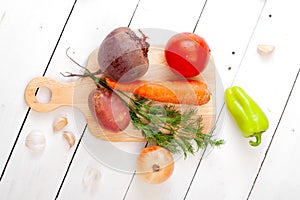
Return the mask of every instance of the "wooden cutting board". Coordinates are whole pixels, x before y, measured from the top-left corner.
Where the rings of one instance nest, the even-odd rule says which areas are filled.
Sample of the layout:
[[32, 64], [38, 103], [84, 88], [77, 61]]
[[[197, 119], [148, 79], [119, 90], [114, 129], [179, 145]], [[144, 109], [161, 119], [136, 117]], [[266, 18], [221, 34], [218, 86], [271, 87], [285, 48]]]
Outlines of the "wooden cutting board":
[[[135, 130], [131, 124], [122, 132], [114, 133], [103, 130], [94, 120], [88, 107], [88, 95], [96, 86], [90, 78], [78, 78], [78, 80], [74, 82], [62, 83], [46, 77], [38, 77], [31, 80], [28, 84], [25, 90], [25, 99], [29, 107], [38, 112], [49, 112], [62, 106], [72, 106], [79, 109], [84, 115], [87, 121], [90, 132], [96, 137], [102, 140], [106, 140], [115, 142], [119, 142], [123, 141], [130, 142], [146, 141], [139, 131]], [[216, 113], [216, 83], [215, 66], [213, 61], [211, 58], [207, 67], [201, 75], [193, 78], [207, 82], [211, 93], [211, 100], [206, 104], [201, 106], [197, 106], [198, 114], [203, 116], [204, 133], [208, 133], [215, 127]], [[148, 72], [140, 79], [147, 80], [156, 81], [175, 80], [179, 78], [171, 72], [165, 60], [163, 48], [158, 46], [150, 47], [149, 54], [149, 58], [150, 66]], [[51, 98], [49, 102], [45, 104], [37, 101], [35, 94], [39, 87], [47, 87], [51, 92]], [[97, 71], [98, 67], [97, 56], [98, 49], [95, 49], [90, 55], [87, 62], [87, 68], [92, 72]]]

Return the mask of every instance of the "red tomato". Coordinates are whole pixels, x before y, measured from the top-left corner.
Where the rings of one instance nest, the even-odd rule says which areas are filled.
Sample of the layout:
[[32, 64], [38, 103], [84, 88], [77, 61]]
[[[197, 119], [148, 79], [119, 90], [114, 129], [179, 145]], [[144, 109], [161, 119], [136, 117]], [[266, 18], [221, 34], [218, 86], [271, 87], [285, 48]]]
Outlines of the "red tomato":
[[165, 54], [166, 60], [169, 66], [177, 73], [185, 77], [191, 77], [199, 75], [205, 68], [209, 60], [210, 54], [210, 50], [208, 45], [205, 40], [201, 37], [193, 33], [183, 32], [185, 33], [180, 33], [175, 35], [170, 38], [165, 48]]

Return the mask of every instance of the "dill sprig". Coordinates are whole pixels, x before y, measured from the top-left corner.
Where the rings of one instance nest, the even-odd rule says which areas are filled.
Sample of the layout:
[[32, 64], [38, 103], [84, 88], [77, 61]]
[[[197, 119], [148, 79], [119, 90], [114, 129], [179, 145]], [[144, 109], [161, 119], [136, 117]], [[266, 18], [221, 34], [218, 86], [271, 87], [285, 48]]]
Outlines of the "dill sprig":
[[212, 134], [204, 134], [203, 132], [202, 117], [197, 115], [197, 109], [193, 107], [181, 112], [172, 104], [155, 104], [154, 101], [135, 95], [135, 98], [131, 98], [130, 116], [132, 124], [139, 130], [141, 130], [144, 137], [150, 142], [154, 142], [158, 145], [167, 149], [173, 153], [178, 153], [182, 151], [186, 158], [188, 153], [193, 154], [200, 149], [207, 147], [208, 145], [215, 146], [219, 146], [223, 144], [224, 140], [217, 140], [212, 138]]

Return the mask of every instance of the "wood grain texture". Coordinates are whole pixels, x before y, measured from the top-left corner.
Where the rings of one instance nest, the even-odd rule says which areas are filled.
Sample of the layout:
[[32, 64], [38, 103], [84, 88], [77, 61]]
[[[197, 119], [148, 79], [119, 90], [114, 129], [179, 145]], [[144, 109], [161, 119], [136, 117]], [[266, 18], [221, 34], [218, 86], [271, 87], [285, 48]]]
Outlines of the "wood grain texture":
[[[194, 199], [201, 195], [215, 199], [247, 199], [255, 180], [259, 170], [263, 164], [263, 158], [273, 149], [273, 144], [269, 146], [273, 137], [278, 137], [277, 133], [274, 135], [277, 126], [280, 122], [280, 118], [299, 67], [298, 52], [293, 50], [297, 48], [299, 39], [300, 29], [294, 26], [295, 21], [300, 15], [292, 4], [286, 4], [286, 2], [275, 2], [267, 1], [258, 20], [258, 23], [251, 38], [237, 74], [232, 84], [241, 86], [257, 102], [267, 115], [269, 120], [269, 128], [262, 136], [262, 142], [258, 148], [254, 148], [248, 144], [249, 139], [243, 137], [230, 115], [226, 115], [226, 122], [223, 129], [226, 145], [219, 151], [214, 151], [201, 165], [190, 189], [188, 196], [189, 199]], [[260, 56], [257, 52], [257, 46], [262, 43], [271, 44], [275, 46], [275, 51], [268, 56]], [[252, 193], [254, 199], [273, 199], [271, 198], [259, 198], [264, 197], [263, 193], [267, 191], [269, 186], [269, 181], [258, 184], [263, 187], [258, 196]], [[278, 145], [279, 151], [299, 151], [299, 148], [294, 145]], [[282, 187], [279, 191], [275, 189], [274, 193], [284, 195]], [[281, 11], [283, 7], [289, 10], [289, 15]], [[284, 191], [289, 191], [289, 185], [286, 185]], [[298, 158], [293, 164], [298, 165]], [[288, 21], [293, 23], [285, 23]], [[281, 178], [278, 178], [279, 183]], [[286, 126], [287, 130], [290, 128]]]
[[[244, 185], [235, 185], [229, 177], [236, 177], [235, 175], [239, 170], [238, 166], [242, 159], [247, 165], [250, 161], [249, 157], [237, 159], [235, 156], [243, 153], [243, 144], [238, 135], [233, 135], [234, 125], [228, 129], [227, 126], [229, 117], [226, 113], [226, 109], [223, 109], [224, 118], [220, 117], [220, 128], [217, 132], [221, 138], [225, 140], [225, 144], [219, 148], [215, 148], [211, 151], [205, 153], [202, 159], [202, 151], [186, 160], [182, 159], [177, 160], [174, 173], [170, 179], [164, 183], [157, 186], [150, 186], [135, 177], [127, 194], [127, 199], [219, 199], [241, 199], [229, 195], [238, 195], [244, 192], [236, 191], [236, 188], [244, 189]], [[210, 46], [213, 57], [214, 55], [215, 64], [225, 88], [231, 84], [234, 79], [240, 63], [243, 58], [243, 54], [247, 49], [247, 45], [255, 26], [263, 5], [263, 1], [250, 1], [244, 2], [236, 0], [231, 0], [227, 1], [207, 1], [195, 32], [204, 37]], [[146, 15], [144, 20], [144, 15], [140, 13], [140, 19], [138, 25], [143, 25], [144, 21], [152, 19]], [[242, 172], [245, 174], [252, 173], [250, 168]], [[237, 164], [237, 168], [230, 168], [233, 164]], [[232, 186], [231, 191], [225, 188]], [[222, 168], [225, 164], [229, 168]], [[238, 147], [232, 146], [234, 142]], [[244, 16], [241, 21], [239, 16]], [[224, 102], [219, 102], [222, 106]], [[232, 51], [236, 52], [233, 56]], [[232, 69], [228, 70], [229, 65]], [[225, 118], [227, 121], [221, 121]], [[228, 198], [224, 195], [231, 196]]]
[[[297, 142], [299, 138], [299, 78], [288, 102], [289, 93], [299, 67], [298, 47], [300, 30], [296, 20], [300, 18], [296, 0], [280, 1], [268, 1], [264, 0], [242, 1], [236, 0], [218, 1], [192, 0], [188, 2], [181, 0], [127, 0], [64, 0], [0, 0], [0, 56], [2, 71], [0, 75], [0, 124], [2, 128], [0, 139], [0, 168], [7, 167], [0, 182], [0, 199], [118, 199], [192, 199], [236, 200], [245, 199], [299, 199], [299, 146]], [[217, 115], [222, 108], [226, 121], [220, 121], [217, 132], [226, 143], [220, 148], [216, 148], [202, 156], [202, 151], [186, 159], [180, 158], [176, 160], [174, 172], [170, 179], [159, 185], [150, 185], [143, 182], [132, 173], [120, 172], [97, 157], [89, 146], [90, 142], [94, 142], [95, 149], [120, 165], [134, 165], [135, 161], [122, 156], [121, 152], [129, 152], [135, 155], [145, 146], [145, 142], [110, 142], [95, 139], [86, 127], [86, 120], [82, 112], [72, 106], [61, 106], [47, 113], [29, 110], [24, 99], [24, 91], [27, 83], [34, 77], [46, 76], [59, 83], [74, 84], [77, 78], [65, 78], [59, 73], [70, 72], [79, 73], [80, 69], [66, 57], [65, 50], [70, 47], [70, 55], [79, 63], [84, 65], [89, 53], [93, 51], [110, 31], [116, 27], [129, 25], [133, 29], [149, 27], [173, 30], [179, 32], [194, 31], [205, 38], [210, 46], [216, 67], [225, 88], [233, 84], [241, 85], [267, 112], [271, 126], [264, 135], [260, 148], [251, 148], [223, 107], [222, 95], [217, 96]], [[39, 130], [44, 132], [47, 142], [45, 150], [39, 154], [32, 153], [24, 144], [25, 137], [31, 130]], [[60, 115], [68, 116], [69, 122], [65, 129], [74, 133], [78, 142], [70, 149], [60, 132], [53, 134], [52, 125], [54, 119]], [[101, 170], [101, 180], [93, 192], [83, 185], [83, 178], [89, 165], [95, 166]], [[262, 57], [257, 54], [256, 49], [259, 43], [267, 43], [275, 46], [275, 50], [271, 55]], [[42, 87], [38, 92], [37, 97], [46, 97]], [[74, 11], [70, 12], [75, 1]], [[6, 163], [8, 156], [10, 160]]]
[[[272, 199], [276, 200], [285, 199], [298, 199], [300, 195], [299, 194], [300, 182], [299, 184], [300, 175], [299, 171], [300, 165], [299, 159], [294, 159], [300, 157], [299, 141], [300, 139], [300, 125], [299, 121], [300, 117], [300, 78], [298, 74], [298, 78], [292, 91], [282, 117], [280, 124], [277, 129], [269, 151], [252, 190], [249, 199]], [[266, 182], [268, 186], [266, 188]]]
[[[31, 80], [28, 84], [25, 90], [24, 98], [25, 98], [27, 104], [34, 110], [40, 112], [49, 112], [54, 110], [62, 106], [72, 106], [73, 96], [75, 86], [75, 82], [67, 83], [60, 83], [50, 78], [44, 77], [39, 77]], [[43, 103], [39, 102], [35, 94], [38, 90], [38, 89], [42, 87], [45, 87], [49, 89], [51, 93], [51, 97], [49, 102], [47, 103]]]
[[[54, 48], [73, 4], [73, 0], [68, 0], [64, 1], [56, 0], [50, 1], [46, 3], [41, 1], [30, 0], [26, 1], [20, 0], [0, 0], [0, 53], [1, 67], [6, 73], [0, 73], [0, 78], [1, 82], [0, 87], [1, 96], [0, 101], [0, 125], [2, 129], [0, 144], [0, 172], [4, 169], [7, 160], [20, 131], [28, 109], [24, 100], [24, 90], [27, 83], [35, 76], [41, 76], [46, 68]], [[55, 17], [52, 16], [55, 12]]]
[[[8, 95], [1, 97], [1, 108], [0, 117], [4, 127], [0, 143], [0, 165], [4, 166], [11, 151], [11, 156], [0, 183], [0, 199], [54, 199], [57, 194], [67, 172], [68, 167], [71, 162], [78, 143], [72, 148], [67, 148], [65, 141], [61, 133], [53, 134], [52, 129], [53, 120], [58, 116], [63, 115], [68, 117], [69, 123], [66, 129], [74, 133], [79, 141], [81, 135], [85, 129], [86, 121], [81, 112], [69, 106], [60, 108], [47, 113], [36, 112], [32, 109], [25, 115], [28, 108], [24, 99], [24, 91], [27, 84], [34, 77], [42, 76], [44, 71], [46, 76], [60, 82], [76, 81], [73, 78], [67, 79], [59, 73], [69, 71], [73, 72], [78, 68], [65, 56], [66, 48], [71, 47], [73, 57], [79, 62], [84, 62], [91, 51], [97, 46], [108, 31], [115, 27], [127, 26], [138, 0], [124, 1], [115, 0], [111, 1], [102, 0], [82, 1], [77, 2], [67, 24], [66, 20], [75, 1], [62, 1], [58, 0], [42, 1], [31, 0], [21, 1], [17, 0], [9, 1], [10, 6], [0, 27], [0, 34], [4, 40], [0, 39], [0, 51], [2, 55], [1, 60], [6, 69], [1, 75], [1, 92]], [[31, 130], [41, 130], [46, 134], [47, 146], [44, 152], [39, 155], [33, 155], [24, 144], [25, 137]], [[84, 164], [81, 157], [77, 163], [72, 162], [72, 166]], [[126, 188], [130, 175], [127, 180], [121, 185]], [[38, 96], [44, 96], [43, 90], [39, 90]], [[67, 25], [61, 36], [63, 25]], [[93, 161], [93, 157], [89, 155], [88, 160]], [[11, 150], [16, 139], [15, 148]], [[13, 78], [5, 73], [13, 74]], [[107, 183], [108, 187], [115, 183]], [[10, 87], [5, 87], [9, 83]], [[83, 152], [87, 150], [82, 148]]]
[[[109, 168], [105, 166], [101, 166], [104, 168], [103, 179], [98, 190], [93, 193], [89, 193], [82, 188], [81, 179], [78, 173], [85, 169], [86, 163], [94, 162], [95, 157], [89, 155], [91, 155], [86, 148], [80, 148], [76, 155], [76, 156], [72, 163], [72, 167], [69, 172], [62, 189], [61, 194], [59, 199], [66, 199], [79, 198], [84, 199], [88, 197], [90, 199], [141, 199], [145, 199], [147, 195], [142, 188], [131, 185], [132, 174], [125, 174]], [[162, 1], [153, 1], [141, 0], [133, 17], [130, 23], [130, 28], [134, 29], [147, 27], [168, 29], [178, 31], [192, 31], [205, 1], [193, 0], [188, 4], [184, 1], [179, 0], [179, 1], [168, 0]], [[106, 19], [114, 19], [124, 12], [124, 9], [119, 9], [112, 18], [112, 14], [108, 14], [108, 18], [100, 12], [94, 12], [94, 17], [91, 23], [99, 24], [98, 20], [104, 18], [105, 29], [104, 33], [110, 33], [108, 32], [117, 26], [113, 23], [107, 23]], [[181, 168], [176, 164], [178, 171], [178, 179], [175, 178], [175, 182], [181, 187], [174, 187], [171, 191], [167, 188], [162, 188], [162, 194], [173, 192], [173, 196], [186, 190], [186, 188], [182, 186], [182, 171], [187, 168]], [[78, 26], [78, 21], [81, 25], [82, 16], [85, 14], [76, 16], [77, 20], [72, 23], [72, 30], [68, 35], [76, 35], [80, 38], [79, 32], [83, 31], [82, 27], [91, 26], [82, 23], [82, 26]], [[145, 143], [125, 143], [127, 144], [118, 143], [118, 145], [134, 147], [140, 146], [132, 152], [137, 152], [144, 147]], [[82, 48], [83, 44], [79, 43], [78, 42], [76, 54], [79, 58], [87, 52], [91, 51], [91, 48], [87, 50]], [[89, 35], [90, 46], [93, 47], [97, 39], [102, 39], [88, 34], [90, 33], [89, 28], [85, 28], [84, 35]], [[124, 196], [129, 188], [133, 189], [127, 192], [141, 194], [141, 198], [127, 198]], [[191, 160], [187, 161], [186, 160], [182, 162], [187, 166], [191, 166]], [[152, 193], [151, 187], [147, 186], [151, 195], [147, 196], [150, 197], [157, 194]], [[86, 57], [82, 57], [80, 62], [84, 63]], [[182, 10], [190, 11], [181, 15]], [[168, 9], [167, 5], [172, 5], [172, 9]], [[180, 21], [176, 22], [174, 18], [180, 18]], [[190, 167], [192, 174], [195, 167]], [[85, 135], [90, 135], [89, 131], [86, 131]], [[190, 175], [184, 178], [190, 180]], [[199, 159], [195, 156], [194, 161]], [[104, 34], [100, 36], [104, 39]], [[127, 176], [127, 180], [122, 178]], [[160, 5], [159, 10], [157, 5]], [[169, 25], [166, 28], [165, 24]], [[113, 180], [118, 180], [117, 183]], [[82, 54], [78, 53], [79, 50]], [[124, 1], [118, 1], [119, 3]]]
[[[48, 112], [63, 106], [73, 106], [79, 109], [85, 116], [90, 131], [97, 139], [119, 142], [130, 142], [145, 141], [145, 138], [131, 125], [127, 127], [124, 131], [115, 133], [104, 130], [99, 125], [94, 119], [89, 109], [88, 102], [89, 93], [97, 87], [90, 78], [79, 78], [77, 81], [68, 83], [60, 83], [52, 79], [45, 77], [39, 77], [41, 78], [36, 78], [29, 82], [25, 91], [25, 98], [28, 105], [34, 110], [40, 112]], [[216, 103], [215, 98], [216, 94], [215, 77], [215, 67], [213, 62], [210, 58], [208, 65], [202, 74], [192, 79], [207, 82], [210, 91], [211, 97], [210, 101], [204, 105], [196, 106], [198, 110], [198, 115], [201, 115], [203, 119], [204, 133], [209, 133], [213, 128], [215, 124], [216, 112]], [[163, 81], [175, 80], [179, 78], [170, 70], [165, 60], [164, 51], [164, 47], [154, 47], [149, 48], [149, 60], [150, 66], [148, 71], [140, 80]], [[47, 87], [51, 92], [51, 100], [47, 103], [39, 103], [34, 94], [39, 87]], [[97, 61], [98, 49], [95, 49], [88, 58], [87, 63], [87, 68], [92, 72], [96, 71], [99, 67]], [[186, 105], [183, 106], [177, 105], [179, 110], [185, 109]]]

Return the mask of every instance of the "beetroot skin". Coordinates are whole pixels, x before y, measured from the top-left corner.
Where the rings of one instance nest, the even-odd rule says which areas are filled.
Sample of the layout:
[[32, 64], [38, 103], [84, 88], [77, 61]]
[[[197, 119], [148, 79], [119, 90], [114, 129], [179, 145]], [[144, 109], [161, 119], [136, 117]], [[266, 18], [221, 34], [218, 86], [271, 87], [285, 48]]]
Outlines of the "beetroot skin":
[[140, 31], [142, 38], [138, 37], [130, 28], [124, 27], [120, 27], [110, 32], [100, 45], [98, 55], [98, 61], [100, 68], [105, 75], [111, 78], [116, 81], [123, 82], [130, 82], [136, 80], [141, 77], [147, 72], [149, 65], [148, 55], [149, 43], [146, 42], [146, 36]]
[[96, 122], [104, 129], [108, 131], [115, 132], [122, 131], [126, 129], [130, 122], [130, 116], [128, 107], [125, 104], [114, 92], [105, 88], [97, 88], [92, 91], [89, 96], [89, 108]]

